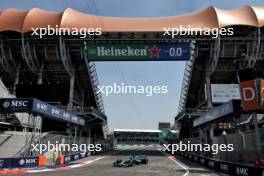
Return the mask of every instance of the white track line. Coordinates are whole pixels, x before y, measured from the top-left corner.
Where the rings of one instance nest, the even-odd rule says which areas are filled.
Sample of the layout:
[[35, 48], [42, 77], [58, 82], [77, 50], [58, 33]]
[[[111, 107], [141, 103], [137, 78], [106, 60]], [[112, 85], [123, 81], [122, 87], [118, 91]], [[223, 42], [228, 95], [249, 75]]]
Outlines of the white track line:
[[187, 172], [182, 176], [186, 176], [189, 175], [189, 167], [183, 164], [182, 164], [175, 159], [177, 158], [173, 159], [171, 158], [169, 154], [168, 156], [167, 152], [166, 154], [162, 149], [160, 150], [159, 151], [169, 158], [169, 159], [182, 168]]

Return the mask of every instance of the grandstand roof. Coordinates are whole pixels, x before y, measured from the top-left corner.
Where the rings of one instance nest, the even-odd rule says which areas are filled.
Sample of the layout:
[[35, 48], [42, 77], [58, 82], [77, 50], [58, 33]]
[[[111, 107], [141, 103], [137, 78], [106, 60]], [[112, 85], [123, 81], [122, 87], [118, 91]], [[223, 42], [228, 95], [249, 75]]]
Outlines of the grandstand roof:
[[243, 6], [235, 9], [223, 10], [211, 6], [195, 13], [178, 16], [176, 16], [153, 18], [122, 18], [101, 16], [97, 16], [84, 13], [68, 8], [63, 11], [64, 12], [57, 13], [46, 11], [38, 8], [34, 8], [28, 11], [21, 11], [14, 9], [8, 9], [0, 12], [0, 31], [7, 31], [28, 32], [32, 30], [32, 28], [45, 28], [49, 25], [54, 28], [58, 25], [58, 27], [65, 28], [94, 28], [101, 27], [103, 32], [144, 32], [148, 31], [152, 32], [163, 31], [163, 28], [175, 27], [188, 27], [188, 25], [192, 28], [219, 28], [234, 25], [242, 25], [260, 27], [264, 26], [264, 7]]

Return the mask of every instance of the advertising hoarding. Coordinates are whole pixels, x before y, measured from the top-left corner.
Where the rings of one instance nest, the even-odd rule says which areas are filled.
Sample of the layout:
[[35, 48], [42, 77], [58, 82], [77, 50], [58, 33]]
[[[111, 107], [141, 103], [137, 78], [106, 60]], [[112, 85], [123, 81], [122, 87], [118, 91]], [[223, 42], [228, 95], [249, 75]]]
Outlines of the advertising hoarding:
[[234, 106], [235, 106], [239, 103], [240, 105], [240, 100], [232, 100], [228, 102], [214, 108], [207, 112], [203, 115], [197, 118], [193, 121], [193, 126], [195, 127], [209, 122], [217, 119], [221, 117], [223, 117], [234, 112], [235, 110]]
[[213, 103], [223, 103], [227, 102], [231, 100], [239, 100], [241, 99], [239, 89], [239, 85], [237, 84], [211, 84], [212, 102]]
[[4, 99], [0, 99], [0, 111], [3, 112], [28, 112], [32, 110], [33, 100], [34, 99], [26, 98], [2, 98]]
[[260, 98], [261, 96], [260, 103], [261, 101], [260, 108], [263, 109], [264, 109], [264, 80], [261, 80], [261, 85], [260, 96], [261, 94]]
[[50, 118], [55, 118], [53, 119], [61, 120], [72, 123], [80, 125], [82, 125], [82, 127], [85, 123], [84, 119], [70, 112], [68, 112], [62, 109], [44, 102], [37, 99], [31, 98], [2, 98], [4, 99], [0, 99], [0, 112], [7, 113], [26, 112], [30, 112], [44, 115]]
[[160, 43], [158, 42], [154, 43], [142, 43], [144, 42], [138, 43], [122, 43], [93, 43], [87, 44], [86, 51], [88, 60], [97, 61], [185, 61], [191, 59], [192, 43], [190, 42], [182, 42]]
[[242, 100], [242, 106], [244, 110], [255, 110], [259, 109], [259, 98], [258, 91], [256, 83], [256, 80], [250, 80], [248, 81], [244, 81], [240, 83], [240, 89]]
[[40, 114], [47, 115], [47, 116], [55, 118], [59, 120], [63, 120], [66, 121], [80, 125], [84, 125], [85, 123], [84, 119], [80, 117], [75, 115], [72, 113], [66, 111], [60, 108], [58, 108], [42, 101], [35, 99], [34, 99], [32, 107], [32, 111]]
[[25, 167], [37, 167], [38, 165], [38, 157], [25, 157], [21, 158], [15, 158], [11, 159], [13, 160], [13, 166], [11, 167], [18, 167], [16, 168]]

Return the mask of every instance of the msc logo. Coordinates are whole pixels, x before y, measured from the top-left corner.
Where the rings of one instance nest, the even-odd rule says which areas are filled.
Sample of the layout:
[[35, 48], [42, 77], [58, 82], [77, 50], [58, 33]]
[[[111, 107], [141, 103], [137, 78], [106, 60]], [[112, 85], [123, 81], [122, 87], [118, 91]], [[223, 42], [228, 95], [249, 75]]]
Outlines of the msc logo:
[[229, 169], [228, 165], [226, 164], [221, 164], [220, 167], [221, 170], [224, 171], [228, 171]]
[[213, 161], [209, 161], [208, 164], [210, 168], [214, 168], [215, 166], [215, 162]]
[[45, 104], [37, 103], [37, 105], [36, 105], [38, 110], [42, 110], [47, 111], [48, 110], [48, 106]]
[[71, 157], [70, 156], [66, 156], [64, 160], [66, 162], [70, 162], [71, 161]]
[[6, 101], [2, 104], [4, 108], [8, 108], [10, 106], [10, 102], [8, 101]]
[[21, 159], [19, 160], [19, 164], [20, 166], [29, 165], [36, 164], [37, 162], [37, 158], [29, 158], [27, 159]]
[[4, 160], [2, 158], [0, 161], [0, 168], [4, 166]]
[[81, 153], [81, 158], [84, 158], [86, 155], [86, 153]]
[[248, 168], [237, 167], [236, 170], [237, 175], [248, 176]]
[[75, 155], [74, 156], [74, 160], [78, 160], [79, 159], [79, 155], [77, 154]]
[[28, 101], [27, 100], [21, 101], [23, 100], [14, 100], [8, 101], [9, 100], [5, 101], [2, 105], [3, 107], [7, 109], [7, 108], [12, 107], [27, 107], [28, 105]]

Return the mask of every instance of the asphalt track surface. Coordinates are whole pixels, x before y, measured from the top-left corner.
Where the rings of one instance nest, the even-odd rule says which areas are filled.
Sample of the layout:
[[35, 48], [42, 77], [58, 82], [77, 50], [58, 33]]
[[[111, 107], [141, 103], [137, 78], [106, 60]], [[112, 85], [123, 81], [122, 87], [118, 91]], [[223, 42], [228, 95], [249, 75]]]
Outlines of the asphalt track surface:
[[[36, 176], [218, 176], [222, 174], [220, 174], [202, 167], [199, 165], [187, 161], [180, 158], [175, 158], [164, 155], [165, 154], [156, 149], [133, 149], [117, 150], [112, 153], [107, 155], [103, 158], [98, 160], [97, 161], [79, 168], [74, 168], [67, 170], [61, 170], [49, 172], [44, 172], [28, 174], [23, 174], [21, 175]], [[116, 168], [112, 166], [113, 162], [117, 159], [124, 159], [129, 157], [132, 155], [147, 155], [149, 159], [149, 164], [145, 165], [138, 165], [133, 167], [123, 168]], [[101, 156], [93, 156], [89, 159], [99, 158]]]

